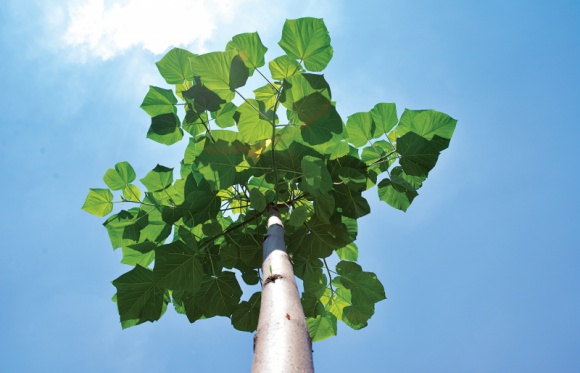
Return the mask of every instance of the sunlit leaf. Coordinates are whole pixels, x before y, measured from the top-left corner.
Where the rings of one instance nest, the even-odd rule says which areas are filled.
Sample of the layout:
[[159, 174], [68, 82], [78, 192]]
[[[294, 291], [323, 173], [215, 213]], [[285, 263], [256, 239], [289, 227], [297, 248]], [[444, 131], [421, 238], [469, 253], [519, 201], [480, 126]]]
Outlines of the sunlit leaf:
[[153, 192], [163, 190], [169, 187], [173, 182], [173, 168], [169, 168], [158, 164], [154, 169], [147, 174], [144, 178], [140, 179], [141, 183], [146, 187], [148, 191]]
[[332, 313], [324, 311], [323, 313], [319, 315], [315, 318], [308, 318], [306, 320], [310, 336], [313, 342], [321, 341], [337, 334], [337, 319]]
[[183, 131], [180, 126], [180, 121], [176, 114], [172, 113], [167, 114], [163, 114], [153, 117], [152, 120], [151, 125], [147, 134], [147, 138], [151, 139], [162, 144], [171, 145], [177, 142], [183, 138]]
[[282, 38], [279, 43], [280, 46], [290, 58], [296, 59], [304, 62], [304, 66], [311, 71], [322, 71], [328, 64], [333, 54], [333, 50], [330, 44], [330, 37], [327, 29], [322, 19], [306, 17], [294, 20], [286, 20], [282, 33]]
[[406, 109], [403, 113], [399, 124], [397, 127], [397, 131], [399, 138], [409, 132], [413, 132], [422, 137], [428, 140], [432, 140], [434, 136], [437, 136], [446, 139], [451, 139], [456, 125], [457, 121], [446, 114], [433, 110], [410, 110]]
[[268, 49], [262, 43], [258, 33], [254, 32], [255, 33], [244, 33], [234, 36], [230, 42], [226, 46], [226, 51], [232, 50], [238, 53], [238, 54], [245, 64], [245, 65], [249, 70], [249, 75], [251, 76], [256, 68], [264, 66], [265, 62], [264, 56]]
[[172, 90], [168, 89], [165, 89], [153, 86], [149, 86], [149, 90], [142, 103], [141, 108], [145, 111], [152, 117], [154, 117], [163, 114], [173, 113], [177, 113], [177, 109], [175, 105], [177, 104], [177, 99], [174, 95]]
[[195, 56], [192, 52], [178, 48], [173, 48], [159, 61], [156, 64], [159, 71], [168, 84], [181, 84], [185, 81], [193, 81], [193, 75], [190, 64], [189, 58]]
[[269, 62], [269, 67], [271, 74], [272, 78], [276, 80], [282, 80], [293, 75], [297, 72], [301, 72], [303, 70], [297, 60], [291, 58], [286, 55], [278, 57]]
[[82, 209], [96, 216], [102, 217], [108, 214], [112, 211], [113, 207], [113, 196], [109, 189], [105, 189], [91, 188], [87, 197], [82, 207]]

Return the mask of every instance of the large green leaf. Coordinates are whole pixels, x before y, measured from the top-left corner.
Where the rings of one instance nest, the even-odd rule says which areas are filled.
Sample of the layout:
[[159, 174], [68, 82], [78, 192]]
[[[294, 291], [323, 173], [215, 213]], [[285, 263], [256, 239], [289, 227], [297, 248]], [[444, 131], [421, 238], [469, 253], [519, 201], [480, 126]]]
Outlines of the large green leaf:
[[112, 282], [117, 289], [117, 303], [121, 321], [138, 320], [139, 322], [148, 321], [152, 322], [158, 320], [162, 314], [164, 303], [164, 289], [158, 287], [154, 281], [152, 271], [137, 265], [134, 269], [122, 275]]
[[[310, 95], [317, 93], [327, 100], [325, 102], [320, 96], [312, 96], [317, 99], [307, 107], [317, 106], [324, 109], [325, 111], [316, 116], [320, 117], [327, 110], [330, 105], [331, 95], [330, 87], [323, 75], [304, 73], [298, 73], [285, 79], [283, 85], [283, 90], [280, 99], [280, 101], [287, 109], [296, 111], [296, 103]], [[311, 97], [308, 101], [312, 101]], [[302, 106], [301, 103], [298, 107]]]
[[194, 76], [190, 64], [189, 58], [196, 56], [196, 55], [186, 50], [178, 48], [173, 48], [159, 61], [156, 64], [159, 71], [168, 84], [181, 84], [185, 81], [193, 81]]
[[301, 166], [303, 174], [301, 183], [299, 188], [315, 196], [328, 193], [333, 187], [331, 178], [329, 173], [323, 160], [310, 156], [305, 156], [301, 162]]
[[270, 139], [272, 136], [272, 125], [267, 119], [271, 112], [266, 113], [264, 103], [249, 98], [246, 102], [242, 103], [238, 109], [239, 116], [238, 123], [238, 128], [242, 141], [249, 144], [255, 144], [255, 143], [265, 139]]
[[216, 111], [220, 110], [221, 105], [225, 103], [223, 99], [198, 81], [197, 83], [187, 90], [183, 91], [182, 93], [185, 98], [193, 101], [194, 108], [197, 113], [200, 113], [206, 111]]
[[306, 124], [301, 127], [301, 132], [303, 140], [310, 145], [316, 145], [323, 144], [332, 140], [333, 140], [335, 134], [340, 134], [343, 130], [343, 125], [342, 120], [339, 115], [334, 106], [330, 106], [326, 112], [318, 119], [310, 124]]
[[157, 247], [155, 250], [155, 266], [153, 271], [154, 279], [157, 285], [172, 290], [196, 291], [200, 288], [203, 272], [202, 266], [196, 255], [196, 247], [191, 247], [180, 241], [175, 241], [169, 244]]
[[308, 318], [306, 320], [310, 336], [313, 342], [321, 341], [330, 337], [337, 335], [337, 319], [332, 313], [324, 311], [323, 313], [314, 318]]
[[370, 112], [360, 112], [352, 115], [348, 117], [346, 125], [348, 136], [348, 141], [356, 147], [361, 147], [365, 145], [369, 140], [373, 138], [373, 134], [375, 131], [375, 125], [372, 116]]
[[141, 183], [146, 187], [149, 192], [153, 192], [163, 190], [169, 187], [173, 182], [173, 168], [169, 168], [158, 164], [154, 169], [147, 174], [144, 178], [140, 179]]
[[155, 258], [155, 252], [151, 251], [144, 253], [133, 249], [128, 246], [122, 248], [123, 257], [121, 263], [133, 266], [139, 265], [143, 267], [148, 267], [152, 263]]
[[254, 90], [255, 97], [257, 101], [263, 102], [266, 110], [273, 110], [277, 100], [279, 91], [278, 90], [281, 86], [279, 85], [275, 86], [271, 84], [267, 84]]
[[366, 199], [361, 195], [361, 191], [356, 191], [350, 188], [346, 185], [342, 184], [343, 185], [336, 185], [334, 189], [336, 204], [342, 211], [343, 215], [350, 218], [357, 219], [370, 213], [370, 207]]
[[306, 17], [294, 20], [286, 20], [282, 32], [282, 38], [279, 43], [280, 46], [290, 58], [297, 59], [304, 62], [306, 69], [317, 72], [323, 70], [328, 64], [333, 54], [333, 50], [330, 44], [330, 37], [327, 29], [322, 19]]
[[351, 291], [353, 303], [375, 303], [380, 301], [386, 299], [384, 288], [383, 286], [374, 273], [361, 271], [360, 266], [353, 266], [351, 262], [340, 261], [337, 265], [337, 272], [341, 275], [335, 280]]
[[256, 68], [264, 66], [265, 62], [264, 56], [267, 51], [267, 49], [262, 43], [258, 33], [254, 32], [255, 33], [244, 33], [234, 36], [230, 42], [226, 46], [226, 51], [232, 50], [238, 53], [238, 54], [245, 64], [245, 65], [249, 70], [249, 75], [251, 76]]
[[136, 176], [135, 172], [131, 165], [127, 162], [120, 162], [115, 165], [115, 169], [109, 169], [105, 174], [103, 179], [109, 188], [113, 190], [120, 190], [126, 187], [135, 180]]
[[152, 118], [152, 121], [146, 137], [162, 144], [171, 145], [179, 141], [183, 138], [183, 131], [180, 126], [180, 121], [178, 116], [174, 113], [168, 113], [159, 115]]
[[433, 110], [410, 110], [406, 109], [403, 113], [399, 124], [396, 129], [399, 137], [401, 137], [409, 132], [413, 132], [422, 137], [428, 140], [432, 140], [434, 136], [437, 136], [446, 139], [451, 139], [453, 132], [454, 132], [457, 121], [446, 114]]
[[112, 211], [113, 207], [113, 196], [109, 189], [91, 188], [83, 205], [82, 209], [96, 216], [102, 217], [108, 214]]
[[343, 247], [352, 241], [349, 237], [346, 226], [340, 222], [332, 221], [328, 224], [315, 219], [308, 222], [308, 230], [295, 234], [291, 236], [288, 245], [288, 251], [294, 252], [311, 259], [318, 258], [324, 258], [330, 256], [334, 250]]
[[153, 86], [149, 86], [149, 90], [142, 103], [141, 108], [145, 111], [152, 117], [154, 117], [163, 114], [177, 113], [177, 109], [175, 105], [177, 104], [177, 99], [174, 95], [172, 90], [168, 89], [165, 89]]
[[[190, 58], [194, 75], [199, 76], [202, 82], [205, 86], [227, 102], [229, 102], [235, 97], [234, 89], [242, 85], [248, 77], [248, 70], [236, 52], [231, 50], [226, 52], [214, 52], [205, 54]], [[237, 62], [241, 62], [241, 65]]]
[[418, 194], [416, 189], [420, 187], [422, 183], [417, 177], [413, 177], [406, 175], [401, 167], [395, 167], [391, 173], [391, 179], [383, 179], [378, 185], [378, 190], [379, 198], [393, 207], [403, 211], [406, 211], [414, 199]]
[[235, 329], [243, 331], [252, 332], [256, 330], [258, 323], [261, 301], [261, 292], [257, 292], [252, 295], [248, 301], [242, 301], [232, 313], [231, 320], [232, 325]]
[[396, 126], [398, 122], [398, 118], [396, 112], [396, 105], [393, 103], [379, 103], [374, 106], [370, 113], [374, 122], [374, 130], [372, 134], [372, 138], [378, 138], [384, 134], [388, 134], [390, 130]]
[[214, 112], [211, 112], [211, 117], [214, 119], [216, 124], [221, 128], [227, 128], [235, 125], [235, 118], [236, 112], [238, 108], [234, 103], [230, 102], [221, 106], [220, 109]]
[[244, 155], [249, 151], [249, 147], [238, 141], [237, 140], [231, 143], [218, 139], [215, 143], [207, 142], [204, 149], [196, 159], [195, 162], [198, 170], [215, 190], [225, 189], [234, 184], [236, 173], [236, 168], [244, 159]]
[[302, 69], [298, 61], [287, 56], [286, 54], [282, 56], [278, 57], [269, 62], [269, 67], [271, 74], [272, 78], [276, 80], [282, 80], [293, 75], [297, 72], [301, 72]]
[[242, 291], [234, 273], [229, 271], [225, 271], [204, 280], [198, 293], [198, 297], [202, 299], [203, 315], [207, 317], [220, 316], [230, 317], [237, 306], [242, 294]]
[[408, 132], [397, 140], [397, 152], [401, 155], [400, 164], [407, 175], [423, 177], [427, 177], [429, 172], [435, 165], [438, 159], [439, 151], [435, 143], [436, 139], [431, 141], [427, 140], [423, 137], [413, 132]]

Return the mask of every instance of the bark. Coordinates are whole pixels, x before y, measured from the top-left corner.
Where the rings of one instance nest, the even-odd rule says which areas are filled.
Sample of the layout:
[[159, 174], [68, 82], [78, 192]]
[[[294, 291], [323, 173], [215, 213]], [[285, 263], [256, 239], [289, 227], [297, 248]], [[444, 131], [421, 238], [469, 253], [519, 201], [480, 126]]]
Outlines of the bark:
[[254, 357], [252, 373], [314, 372], [312, 356], [312, 345], [294, 276], [292, 264], [289, 259], [284, 241], [284, 228], [278, 211], [274, 206], [270, 211], [268, 221], [268, 233], [263, 245], [264, 249], [262, 271], [264, 279], [262, 287], [261, 305], [259, 320], [254, 342]]

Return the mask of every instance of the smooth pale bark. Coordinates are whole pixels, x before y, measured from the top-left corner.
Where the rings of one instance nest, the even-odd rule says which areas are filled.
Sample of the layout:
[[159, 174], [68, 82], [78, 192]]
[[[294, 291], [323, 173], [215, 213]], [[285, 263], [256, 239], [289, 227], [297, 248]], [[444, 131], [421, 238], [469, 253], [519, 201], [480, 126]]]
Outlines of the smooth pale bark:
[[252, 372], [257, 373], [314, 372], [312, 356], [312, 345], [294, 276], [292, 265], [287, 254], [284, 239], [284, 228], [278, 211], [275, 207], [270, 210], [268, 221], [268, 233], [263, 245], [264, 249], [264, 256], [262, 270], [264, 278], [262, 290], [260, 314], [254, 345], [254, 358]]

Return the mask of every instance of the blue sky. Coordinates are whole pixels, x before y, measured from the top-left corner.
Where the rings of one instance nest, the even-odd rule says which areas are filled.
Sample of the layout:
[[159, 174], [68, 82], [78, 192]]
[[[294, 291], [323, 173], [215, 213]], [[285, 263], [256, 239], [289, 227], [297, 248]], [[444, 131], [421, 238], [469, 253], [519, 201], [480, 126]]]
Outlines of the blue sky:
[[0, 312], [1, 372], [160, 372], [185, 370], [202, 372], [249, 371], [252, 359], [252, 334], [235, 331], [225, 317], [191, 323], [171, 310], [158, 322], [121, 331], [115, 304], [110, 299], [115, 290], [110, 281], [130, 268], [119, 263], [121, 253], [111, 251], [103, 221], [80, 210], [89, 187], [103, 187], [102, 174], [119, 161], [129, 161], [141, 177], [158, 163], [173, 167], [181, 160], [183, 146], [168, 148], [145, 139], [149, 118], [139, 107], [149, 84], [163, 85], [154, 64], [168, 48], [178, 45], [197, 53], [222, 49], [230, 38], [239, 32], [258, 31], [272, 58], [281, 53], [277, 45], [284, 19], [311, 16], [325, 19], [336, 51], [326, 74], [342, 117], [369, 109], [379, 102], [396, 102], [400, 114], [404, 108], [440, 110], [459, 120], [454, 138], [407, 214], [394, 210], [377, 199], [375, 189], [367, 194], [373, 212], [360, 221], [358, 243], [362, 267], [379, 275], [389, 299], [379, 303], [367, 329], [353, 331], [341, 323], [338, 336], [314, 345], [315, 368], [320, 372], [580, 372], [580, 222], [579, 131], [580, 81], [580, 4], [576, 1], [467, 1], [463, 0], [331, 1], [188, 0], [144, 1], [81, 0], [75, 1], [5, 0], [0, 10], [0, 100], [3, 118], [0, 134], [3, 203], [0, 289], [5, 296]]

